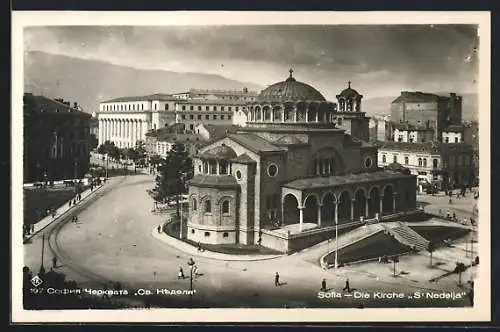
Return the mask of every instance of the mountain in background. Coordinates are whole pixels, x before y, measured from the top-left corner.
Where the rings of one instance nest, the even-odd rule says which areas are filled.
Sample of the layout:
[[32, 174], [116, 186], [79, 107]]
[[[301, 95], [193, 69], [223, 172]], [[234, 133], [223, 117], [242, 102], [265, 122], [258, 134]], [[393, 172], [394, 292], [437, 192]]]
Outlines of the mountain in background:
[[91, 113], [98, 110], [99, 102], [117, 97], [145, 95], [157, 93], [166, 93], [185, 92], [192, 88], [203, 89], [221, 89], [242, 90], [245, 86], [251, 91], [259, 91], [264, 88], [255, 84], [236, 81], [217, 75], [194, 73], [183, 73], [159, 70], [147, 70], [115, 65], [101, 61], [80, 59], [37, 51], [31, 51], [24, 54], [24, 91], [52, 98], [62, 98], [72, 103], [77, 102], [86, 112]]
[[[365, 100], [363, 100], [362, 108], [367, 114], [367, 116], [386, 115], [390, 115], [390, 109], [392, 101], [399, 96], [395, 96], [393, 97], [376, 97]], [[457, 94], [463, 97], [462, 110], [462, 120], [478, 120], [479, 104], [478, 98], [478, 94], [461, 94]], [[446, 95], [449, 93], [436, 93], [439, 94]]]

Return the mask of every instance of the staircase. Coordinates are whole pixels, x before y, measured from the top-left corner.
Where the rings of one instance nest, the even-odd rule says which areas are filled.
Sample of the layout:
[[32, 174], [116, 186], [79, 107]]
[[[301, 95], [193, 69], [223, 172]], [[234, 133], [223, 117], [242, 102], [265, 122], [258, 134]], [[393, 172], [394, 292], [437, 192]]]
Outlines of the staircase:
[[392, 228], [388, 229], [388, 232], [393, 235], [395, 239], [401, 243], [410, 247], [415, 247], [419, 251], [427, 250], [429, 241], [424, 238], [412, 229], [403, 223], [399, 221], [396, 226]]

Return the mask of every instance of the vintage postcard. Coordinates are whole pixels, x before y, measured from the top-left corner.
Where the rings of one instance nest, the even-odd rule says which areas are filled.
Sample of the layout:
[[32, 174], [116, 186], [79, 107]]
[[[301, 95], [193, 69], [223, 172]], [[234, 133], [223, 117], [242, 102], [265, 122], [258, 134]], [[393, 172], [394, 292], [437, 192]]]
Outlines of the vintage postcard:
[[266, 322], [489, 321], [490, 315], [489, 129], [490, 125], [490, 15], [485, 12], [13, 12], [12, 207], [12, 322]]

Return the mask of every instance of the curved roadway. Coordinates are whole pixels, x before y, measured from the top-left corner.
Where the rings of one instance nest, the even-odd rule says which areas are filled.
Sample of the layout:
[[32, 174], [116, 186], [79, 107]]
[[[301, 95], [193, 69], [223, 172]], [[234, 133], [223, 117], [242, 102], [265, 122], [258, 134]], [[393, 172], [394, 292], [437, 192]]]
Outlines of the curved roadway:
[[[56, 268], [81, 285], [99, 289], [105, 283], [118, 281], [133, 293], [138, 288], [150, 289], [153, 294], [159, 288], [189, 290], [189, 279], [177, 280], [180, 265], [188, 275], [187, 261], [192, 256], [158, 241], [151, 236], [151, 230], [166, 217], [151, 214], [152, 201], [145, 191], [153, 186], [153, 178], [149, 175], [138, 175], [121, 178], [114, 178], [78, 214], [79, 224], [65, 223], [50, 226], [45, 231], [50, 237], [50, 247], [46, 245], [45, 266], [50, 266], [52, 251], [58, 256], [60, 266]], [[421, 289], [437, 288], [431, 284], [413, 285], [392, 279], [387, 269], [387, 277], [377, 280], [371, 273], [347, 272], [343, 275], [336, 275], [334, 271], [325, 272], [315, 262], [325, 249], [312, 249], [303, 253], [262, 261], [221, 261], [200, 257], [193, 257], [203, 275], [194, 280], [193, 306], [202, 307], [320, 307], [365, 306], [426, 306], [430, 302], [410, 300], [406, 297], [400, 300], [359, 299], [355, 300], [348, 296], [338, 299], [318, 299], [318, 293], [321, 281], [325, 277], [330, 289], [340, 292], [344, 285], [344, 275], [348, 275], [352, 287], [372, 294], [372, 291], [391, 291], [411, 292]], [[30, 244], [25, 245], [25, 264], [36, 270], [40, 265], [41, 235], [37, 235]], [[160, 295], [154, 297], [153, 303], [167, 307], [188, 307], [189, 295]], [[436, 301], [435, 306], [455, 306], [468, 305], [468, 299], [461, 301]], [[278, 287], [274, 285], [274, 272], [279, 272], [283, 285]]]

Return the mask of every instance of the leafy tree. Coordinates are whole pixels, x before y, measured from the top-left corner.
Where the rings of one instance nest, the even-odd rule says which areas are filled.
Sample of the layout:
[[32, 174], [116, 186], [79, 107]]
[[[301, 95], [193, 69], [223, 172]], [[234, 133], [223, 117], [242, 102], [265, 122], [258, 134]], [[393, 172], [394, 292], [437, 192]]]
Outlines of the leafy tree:
[[101, 154], [108, 154], [111, 158], [115, 159], [115, 160], [119, 158], [120, 154], [120, 150], [119, 148], [115, 146], [114, 142], [112, 142], [108, 140], [109, 141], [106, 141], [98, 147], [97, 152]]
[[155, 201], [156, 202], [162, 202], [174, 198], [176, 202], [176, 213], [179, 218], [180, 216], [180, 208], [179, 203], [181, 194], [185, 192], [186, 188], [186, 180], [189, 180], [192, 176], [192, 169], [193, 167], [191, 158], [189, 158], [187, 149], [185, 147], [182, 143], [175, 143], [169, 151], [165, 159], [157, 169], [158, 170], [158, 174], [156, 178], [156, 187], [149, 191], [150, 194]]
[[136, 151], [137, 155], [137, 159], [143, 159], [145, 158], [147, 153], [145, 141], [140, 140], [136, 142], [136, 146], [134, 150]]

